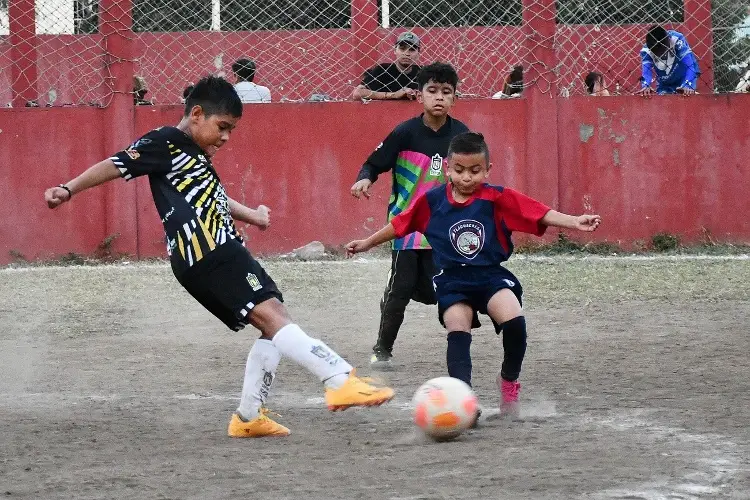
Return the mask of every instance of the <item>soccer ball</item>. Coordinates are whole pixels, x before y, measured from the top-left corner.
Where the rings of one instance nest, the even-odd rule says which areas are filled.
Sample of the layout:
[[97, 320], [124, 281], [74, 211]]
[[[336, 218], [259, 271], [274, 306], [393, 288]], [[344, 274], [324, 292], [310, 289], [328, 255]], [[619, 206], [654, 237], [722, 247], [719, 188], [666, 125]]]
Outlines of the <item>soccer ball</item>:
[[450, 377], [439, 377], [430, 380], [418, 388], [413, 398], [414, 412], [414, 420], [416, 424], [425, 434], [434, 439], [441, 441], [454, 439], [471, 426], [475, 419], [478, 407], [478, 401], [476, 396], [469, 385], [458, 379]]

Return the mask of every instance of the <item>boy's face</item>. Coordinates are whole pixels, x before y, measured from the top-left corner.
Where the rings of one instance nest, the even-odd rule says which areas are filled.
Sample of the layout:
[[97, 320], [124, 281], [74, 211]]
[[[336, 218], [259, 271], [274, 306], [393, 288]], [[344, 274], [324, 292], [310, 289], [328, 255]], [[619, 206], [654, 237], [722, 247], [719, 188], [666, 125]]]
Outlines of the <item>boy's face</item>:
[[395, 47], [396, 62], [403, 70], [417, 63], [419, 56], [419, 50], [411, 44], [405, 43], [401, 43]]
[[448, 177], [453, 187], [461, 194], [467, 196], [471, 195], [488, 177], [490, 166], [487, 162], [484, 153], [463, 154], [459, 153], [454, 153], [448, 159]]
[[659, 58], [664, 58], [664, 56], [668, 53], [669, 49], [669, 45], [667, 43], [661, 44], [662, 43], [655, 45], [652, 51], [655, 56]]
[[191, 110], [189, 117], [189, 125], [188, 130], [190, 135], [202, 150], [203, 149], [208, 157], [212, 157], [224, 143], [228, 141], [231, 132], [235, 127], [240, 118], [227, 114], [218, 114], [206, 115], [200, 105], [196, 105]]
[[450, 83], [438, 83], [430, 80], [421, 90], [417, 95], [419, 102], [423, 103], [425, 112], [434, 117], [440, 117], [448, 114], [455, 100], [455, 89]]

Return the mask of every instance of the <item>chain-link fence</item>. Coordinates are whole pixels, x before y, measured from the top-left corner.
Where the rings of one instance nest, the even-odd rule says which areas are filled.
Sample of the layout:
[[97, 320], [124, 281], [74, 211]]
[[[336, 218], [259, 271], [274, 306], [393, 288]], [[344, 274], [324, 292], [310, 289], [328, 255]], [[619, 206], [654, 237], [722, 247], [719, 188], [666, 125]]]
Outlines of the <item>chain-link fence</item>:
[[[559, 96], [585, 93], [584, 79], [591, 70], [602, 74], [610, 93], [632, 93], [638, 86], [641, 73], [640, 51], [650, 25], [659, 24], [685, 35], [700, 63], [699, 89], [704, 92], [735, 90], [750, 61], [750, 0], [119, 0], [119, 7], [132, 14], [125, 29], [143, 102], [179, 104], [184, 88], [206, 73], [219, 73], [234, 81], [232, 64], [241, 57], [254, 61], [254, 83], [269, 88], [273, 101], [347, 100], [365, 77], [370, 88], [391, 89], [410, 84], [413, 75], [406, 66], [440, 60], [453, 63], [462, 79], [459, 90], [465, 96], [509, 95], [534, 84], [541, 92], [555, 91]], [[108, 84], [107, 37], [103, 36], [101, 0], [0, 0], [0, 105], [32, 102], [41, 105], [107, 104], [112, 88]], [[554, 36], [539, 31], [540, 16], [551, 16], [555, 21]], [[411, 30], [418, 38], [402, 45], [398, 53], [397, 36]], [[34, 7], [34, 23], [28, 23], [28, 11], [19, 11], [18, 6]], [[554, 57], [540, 60], [538, 48], [542, 47]], [[519, 78], [520, 68], [507, 80], [515, 67], [524, 66], [525, 77]], [[10, 18], [27, 14], [26, 22]], [[382, 62], [381, 70], [366, 71]], [[544, 5], [543, 15], [536, 7]]]
[[628, 93], [638, 89], [641, 69], [638, 51], [643, 45], [647, 29], [654, 24], [683, 33], [697, 58], [700, 71], [699, 81], [708, 91], [725, 92], [734, 90], [740, 79], [740, 71], [750, 63], [750, 2], [733, 0], [650, 0], [598, 0], [594, 1], [558, 0], [555, 46], [558, 58], [557, 72], [561, 91], [564, 95], [584, 92], [584, 71], [596, 71], [602, 74], [606, 85], [612, 93]]

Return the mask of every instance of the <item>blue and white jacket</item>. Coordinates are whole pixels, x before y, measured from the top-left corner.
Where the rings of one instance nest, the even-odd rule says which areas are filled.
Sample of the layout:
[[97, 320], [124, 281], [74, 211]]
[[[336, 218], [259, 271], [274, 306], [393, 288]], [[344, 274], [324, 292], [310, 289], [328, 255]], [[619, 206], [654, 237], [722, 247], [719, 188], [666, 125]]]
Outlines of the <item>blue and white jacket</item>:
[[642, 71], [641, 84], [643, 88], [650, 86], [653, 80], [653, 73], [656, 73], [657, 93], [674, 93], [679, 86], [696, 90], [697, 78], [700, 73], [697, 60], [684, 36], [679, 32], [672, 30], [668, 30], [670, 48], [661, 58], [656, 57], [645, 45], [640, 52], [642, 63]]

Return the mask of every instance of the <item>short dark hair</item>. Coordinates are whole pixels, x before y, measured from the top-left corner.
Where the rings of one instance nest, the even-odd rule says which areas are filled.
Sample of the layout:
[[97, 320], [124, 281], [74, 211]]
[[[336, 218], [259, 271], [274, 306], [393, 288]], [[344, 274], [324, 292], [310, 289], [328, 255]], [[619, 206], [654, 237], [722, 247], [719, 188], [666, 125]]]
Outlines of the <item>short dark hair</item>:
[[202, 78], [194, 85], [192, 90], [186, 99], [184, 116], [188, 116], [192, 108], [197, 105], [200, 105], [206, 115], [227, 114], [238, 118], [242, 116], [243, 106], [241, 101], [233, 85], [223, 78], [215, 76], [207, 76]]
[[239, 80], [245, 81], [252, 82], [254, 78], [256, 70], [255, 62], [249, 59], [245, 58], [241, 58], [236, 61], [232, 64], [232, 70]]
[[447, 83], [453, 86], [454, 91], [456, 90], [459, 79], [456, 70], [449, 64], [438, 62], [431, 63], [433, 64], [422, 67], [417, 76], [418, 89], [421, 90], [431, 81], [438, 83]]
[[193, 85], [190, 85], [184, 88], [182, 96], [185, 99], [187, 99], [192, 91], [194, 87]]
[[484, 154], [486, 162], [489, 164], [489, 149], [482, 134], [478, 132], [467, 132], [456, 135], [450, 142], [448, 150], [448, 157], [450, 157], [454, 154]]
[[594, 71], [590, 71], [586, 76], [584, 81], [588, 92], [591, 95], [594, 91], [594, 87], [597, 82], [603, 82], [603, 76], [601, 73]]
[[655, 25], [650, 27], [647, 33], [646, 38], [646, 44], [647, 48], [653, 52], [657, 49], [661, 48], [664, 49], [668, 48], [668, 38], [669, 36], [666, 29], [659, 25]]

